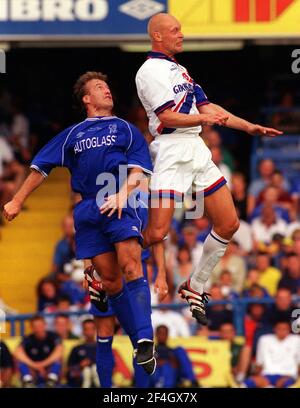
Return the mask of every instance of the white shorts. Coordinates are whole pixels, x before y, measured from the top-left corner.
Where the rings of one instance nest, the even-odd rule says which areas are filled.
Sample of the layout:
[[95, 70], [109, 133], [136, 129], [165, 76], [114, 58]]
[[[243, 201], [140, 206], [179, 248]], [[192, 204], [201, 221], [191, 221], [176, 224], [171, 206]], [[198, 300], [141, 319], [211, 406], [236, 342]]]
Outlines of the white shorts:
[[174, 135], [170, 134], [157, 137], [150, 145], [150, 150], [152, 161], [154, 166], [154, 170], [150, 186], [152, 196], [166, 197], [181, 200], [184, 194], [191, 192], [204, 194], [204, 196], [208, 196], [225, 184], [226, 180], [218, 168], [211, 159], [211, 153], [200, 136], [196, 135]]

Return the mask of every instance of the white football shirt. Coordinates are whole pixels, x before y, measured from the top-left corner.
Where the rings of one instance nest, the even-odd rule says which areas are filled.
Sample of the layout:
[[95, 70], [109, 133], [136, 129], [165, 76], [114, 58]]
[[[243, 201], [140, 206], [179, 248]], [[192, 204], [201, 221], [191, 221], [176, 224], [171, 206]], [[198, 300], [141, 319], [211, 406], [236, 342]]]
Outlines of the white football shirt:
[[265, 375], [285, 375], [293, 377], [297, 377], [298, 367], [300, 364], [300, 336], [292, 334], [288, 335], [284, 340], [279, 340], [273, 333], [259, 337], [256, 359], [257, 364], [263, 367], [262, 374]]
[[138, 95], [147, 113], [149, 120], [149, 130], [153, 137], [163, 134], [199, 134], [202, 130], [201, 126], [186, 128], [165, 128], [164, 129], [157, 115], [167, 109], [172, 109], [173, 111], [188, 114], [198, 114], [198, 107], [209, 102], [201, 87], [190, 77], [186, 69], [170, 57], [162, 53], [156, 52], [149, 52], [148, 58], [138, 71], [136, 77], [136, 83]]

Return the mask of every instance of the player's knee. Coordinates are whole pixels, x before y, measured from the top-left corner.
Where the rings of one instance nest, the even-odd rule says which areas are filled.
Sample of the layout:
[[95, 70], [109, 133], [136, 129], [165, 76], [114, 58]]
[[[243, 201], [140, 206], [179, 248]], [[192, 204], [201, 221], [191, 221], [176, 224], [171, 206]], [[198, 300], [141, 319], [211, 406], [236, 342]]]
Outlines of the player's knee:
[[127, 282], [137, 279], [142, 276], [141, 273], [141, 269], [139, 263], [136, 259], [132, 257], [133, 258], [128, 258], [123, 264], [121, 267], [122, 271], [126, 281]]
[[233, 217], [229, 219], [228, 219], [224, 222], [220, 226], [219, 228], [214, 228], [215, 232], [222, 237], [228, 240], [230, 240], [234, 234], [239, 228], [240, 223], [237, 217]]
[[122, 280], [120, 279], [114, 279], [106, 278], [102, 278], [103, 289], [107, 292], [108, 295], [113, 295], [121, 291], [122, 287]]

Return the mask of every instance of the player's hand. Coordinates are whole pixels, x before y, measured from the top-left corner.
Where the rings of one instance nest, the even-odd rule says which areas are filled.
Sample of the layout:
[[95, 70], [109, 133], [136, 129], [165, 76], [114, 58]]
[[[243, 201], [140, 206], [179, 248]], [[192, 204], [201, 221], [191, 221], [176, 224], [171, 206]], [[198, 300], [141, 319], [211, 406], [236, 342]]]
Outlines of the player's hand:
[[265, 127], [257, 124], [252, 124], [249, 129], [248, 132], [249, 134], [254, 135], [266, 136], [275, 137], [283, 134], [283, 132], [276, 129], [272, 128]]
[[107, 216], [110, 217], [117, 211], [118, 213], [118, 219], [120, 219], [122, 214], [122, 211], [126, 204], [127, 200], [127, 194], [125, 193], [120, 192], [117, 194], [115, 194], [105, 198], [105, 202], [100, 208], [101, 215], [102, 214], [108, 213]]
[[229, 116], [225, 114], [221, 113], [217, 112], [219, 113], [214, 113], [200, 114], [201, 118], [201, 125], [207, 125], [214, 126], [212, 125], [226, 126], [227, 121], [229, 118]]
[[3, 212], [4, 217], [9, 221], [13, 220], [20, 212], [22, 208], [22, 205], [17, 201], [13, 199], [14, 200], [12, 200], [6, 204], [5, 204]]
[[166, 281], [165, 278], [162, 278], [159, 276], [158, 275], [154, 283], [154, 293], [158, 294], [158, 300], [161, 301], [165, 298], [168, 293], [168, 286]]

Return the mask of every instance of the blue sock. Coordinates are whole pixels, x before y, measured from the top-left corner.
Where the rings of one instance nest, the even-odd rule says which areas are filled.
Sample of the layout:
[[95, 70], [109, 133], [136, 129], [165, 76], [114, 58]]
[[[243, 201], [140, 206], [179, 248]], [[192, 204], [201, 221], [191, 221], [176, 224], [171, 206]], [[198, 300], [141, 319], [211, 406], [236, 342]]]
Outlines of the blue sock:
[[114, 358], [112, 350], [112, 344], [113, 338], [112, 336], [106, 337], [101, 337], [97, 336], [97, 347], [96, 358], [97, 372], [99, 377], [100, 383], [102, 388], [111, 388], [112, 384], [112, 376], [114, 365]]
[[126, 285], [124, 283], [123, 289], [117, 294], [112, 296], [108, 296], [110, 304], [115, 314], [118, 319], [121, 326], [129, 337], [132, 343], [134, 348], [136, 348], [137, 338], [137, 330], [133, 311], [129, 296], [129, 292]]
[[136, 359], [133, 359], [134, 375], [134, 387], [137, 388], [149, 388], [150, 384], [150, 376], [145, 372], [144, 368], [136, 363]]
[[134, 311], [134, 316], [136, 324], [138, 339], [148, 339], [153, 340], [153, 332], [151, 318], [151, 302], [150, 291], [148, 283], [144, 277], [142, 277], [127, 283], [127, 286], [130, 296], [129, 296], [132, 307]]

